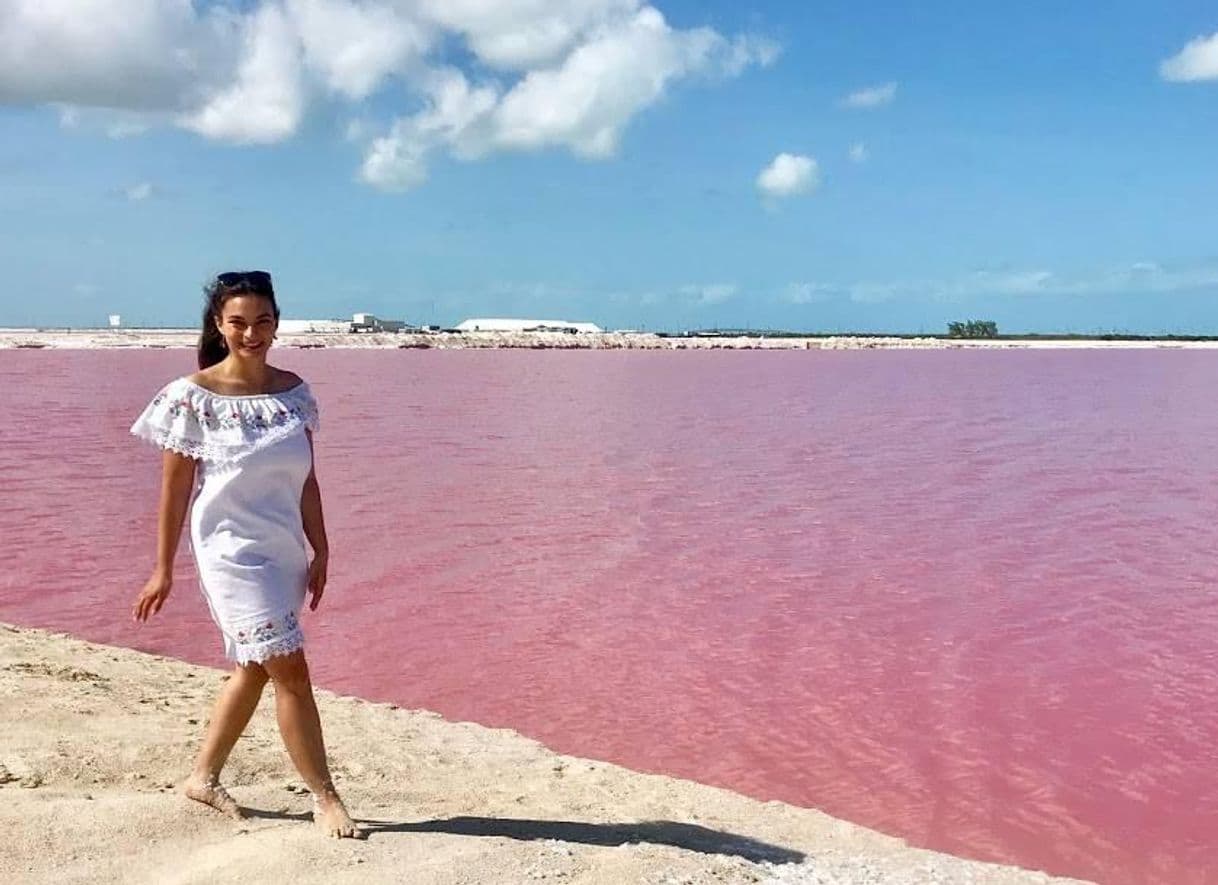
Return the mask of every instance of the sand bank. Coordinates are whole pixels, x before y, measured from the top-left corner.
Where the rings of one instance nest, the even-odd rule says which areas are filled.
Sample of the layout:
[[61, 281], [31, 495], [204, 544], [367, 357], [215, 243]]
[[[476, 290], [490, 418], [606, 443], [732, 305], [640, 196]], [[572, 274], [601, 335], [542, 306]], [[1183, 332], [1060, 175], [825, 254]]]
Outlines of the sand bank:
[[279, 743], [270, 690], [226, 769], [226, 783], [252, 817], [233, 822], [179, 796], [173, 784], [189, 769], [221, 671], [39, 631], [0, 625], [0, 704], [6, 713], [0, 735], [0, 881], [39, 883], [337, 882], [502, 883], [553, 881], [565, 883], [721, 885], [725, 883], [1021, 883], [1069, 881], [907, 847], [903, 842], [807, 809], [750, 799], [724, 790], [554, 753], [515, 732], [444, 720], [435, 714], [318, 692], [335, 777], [355, 815], [371, 833], [364, 842], [327, 840], [309, 822], [310, 803]]
[[[999, 349], [1058, 348], [1138, 348], [1217, 348], [1218, 341], [1116, 341], [1085, 339], [1005, 340], [836, 336], [826, 337], [667, 337], [641, 332], [611, 332], [588, 334], [570, 334], [551, 332], [486, 332], [442, 333], [283, 333], [276, 342], [280, 347], [352, 349], [469, 349], [502, 348], [548, 349], [633, 349], [662, 350], [741, 349], [790, 350], [995, 348]], [[193, 348], [197, 341], [197, 330], [58, 330], [0, 329], [0, 349], [26, 348], [79, 349], [118, 348]]]

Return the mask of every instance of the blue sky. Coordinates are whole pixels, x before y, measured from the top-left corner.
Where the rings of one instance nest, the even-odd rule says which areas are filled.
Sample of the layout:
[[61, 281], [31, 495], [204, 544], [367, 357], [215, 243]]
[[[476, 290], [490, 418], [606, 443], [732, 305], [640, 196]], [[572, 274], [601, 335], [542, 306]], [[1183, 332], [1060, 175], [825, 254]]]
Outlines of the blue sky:
[[0, 252], [8, 282], [0, 296], [0, 325], [102, 325], [110, 312], [135, 325], [195, 325], [202, 283], [217, 270], [258, 267], [273, 271], [286, 317], [330, 317], [361, 311], [447, 326], [471, 315], [587, 319], [614, 328], [778, 327], [814, 331], [941, 331], [951, 319], [993, 318], [1004, 331], [1218, 332], [1218, 8], [1211, 2], [1067, 4], [720, 2], [605, 0], [255, 0], [227, 5], [168, 0], [15, 0], [0, 10]]

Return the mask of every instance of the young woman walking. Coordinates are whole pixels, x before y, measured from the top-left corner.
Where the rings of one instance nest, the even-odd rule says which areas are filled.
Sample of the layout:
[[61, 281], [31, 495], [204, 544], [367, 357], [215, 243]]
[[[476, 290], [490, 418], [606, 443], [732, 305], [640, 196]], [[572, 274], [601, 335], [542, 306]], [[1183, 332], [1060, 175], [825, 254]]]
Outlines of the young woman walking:
[[220, 692], [193, 772], [182, 785], [186, 796], [239, 818], [244, 812], [221, 785], [219, 775], [235, 743], [254, 712], [268, 680], [274, 683], [278, 724], [286, 749], [313, 797], [315, 821], [330, 835], [349, 838], [363, 835], [351, 819], [331, 780], [298, 617], [307, 592], [314, 611], [324, 594], [329, 554], [319, 487], [313, 467], [313, 433], [318, 427], [317, 405], [307, 384], [294, 373], [272, 367], [266, 360], [280, 317], [270, 275], [262, 271], [222, 273], [208, 286], [198, 353], [199, 371], [166, 384], [134, 423], [132, 433], [163, 448], [156, 565], [132, 609], [140, 623], [160, 611], [171, 591], [174, 560], [183, 521], [190, 510], [190, 538], [202, 590], [235, 670]]

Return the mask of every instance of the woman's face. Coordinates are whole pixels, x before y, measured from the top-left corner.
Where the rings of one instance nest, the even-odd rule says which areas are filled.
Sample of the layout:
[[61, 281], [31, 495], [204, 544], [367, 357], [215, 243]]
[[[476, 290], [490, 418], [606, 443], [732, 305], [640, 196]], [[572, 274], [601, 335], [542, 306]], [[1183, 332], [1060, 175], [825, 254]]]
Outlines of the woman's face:
[[217, 326], [228, 346], [229, 354], [243, 359], [264, 357], [270, 347], [277, 328], [273, 305], [270, 299], [261, 295], [237, 295], [229, 298], [224, 302], [221, 315], [216, 318]]

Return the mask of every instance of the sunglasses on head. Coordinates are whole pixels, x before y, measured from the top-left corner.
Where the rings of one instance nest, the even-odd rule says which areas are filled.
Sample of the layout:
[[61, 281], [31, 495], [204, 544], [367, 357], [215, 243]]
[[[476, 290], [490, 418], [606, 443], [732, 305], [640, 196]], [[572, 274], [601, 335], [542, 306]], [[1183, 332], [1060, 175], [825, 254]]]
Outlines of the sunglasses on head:
[[216, 281], [225, 288], [244, 287], [261, 290], [268, 290], [272, 288], [271, 276], [267, 271], [257, 271], [227, 272], [216, 275]]

